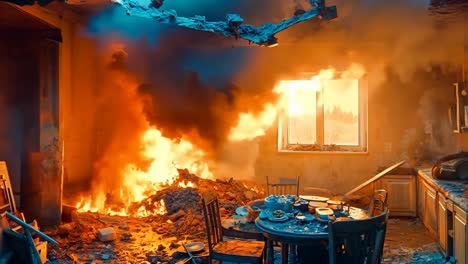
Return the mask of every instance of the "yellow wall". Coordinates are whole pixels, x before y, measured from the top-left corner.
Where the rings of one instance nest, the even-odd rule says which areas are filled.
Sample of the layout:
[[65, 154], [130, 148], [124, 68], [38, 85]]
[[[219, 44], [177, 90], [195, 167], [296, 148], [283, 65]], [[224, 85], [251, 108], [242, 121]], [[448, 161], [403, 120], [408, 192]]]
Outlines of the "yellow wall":
[[[375, 174], [378, 166], [388, 166], [401, 160], [407, 160], [409, 166], [421, 165], [421, 161], [429, 161], [446, 154], [455, 152], [461, 148], [468, 149], [468, 135], [454, 135], [448, 126], [447, 109], [453, 101], [450, 84], [454, 81], [454, 76], [444, 76], [434, 73], [420, 73], [418, 80], [408, 83], [402, 83], [391, 77], [385, 85], [378, 85], [369, 75], [368, 138], [368, 152], [364, 154], [325, 154], [303, 153], [280, 153], [277, 149], [277, 127], [272, 127], [264, 137], [260, 138], [258, 148], [259, 154], [254, 166], [255, 176], [259, 182], [264, 182], [265, 174], [274, 177], [300, 175], [302, 184], [333, 189], [336, 192], [344, 192], [351, 189]], [[97, 54], [95, 42], [79, 34], [79, 18], [71, 13], [52, 11], [36, 6], [22, 9], [62, 29], [63, 41], [60, 46], [60, 113], [61, 135], [65, 142], [65, 185], [71, 186], [82, 179], [89, 180], [93, 170], [94, 155], [96, 146], [92, 140], [99, 131], [92, 127], [95, 122], [94, 117], [96, 94], [99, 88], [98, 74], [96, 70]]]
[[458, 149], [456, 137], [450, 128], [447, 113], [449, 105], [453, 102], [450, 93], [452, 77], [434, 73], [419, 73], [416, 80], [409, 83], [403, 83], [390, 76], [388, 81], [381, 85], [377, 85], [370, 75], [369, 82], [368, 129], [368, 152], [363, 154], [301, 153], [281, 153], [277, 151], [277, 127], [270, 129], [265, 137], [260, 139], [259, 152], [255, 168], [255, 173], [258, 180], [262, 180], [267, 175], [274, 177], [291, 177], [300, 174], [302, 186], [311, 186], [331, 189], [337, 193], [343, 193], [352, 189], [376, 174], [379, 166], [389, 166], [401, 160], [407, 160], [406, 166], [417, 166], [446, 154], [452, 153]]
[[93, 90], [96, 89], [94, 80], [95, 73], [94, 68], [95, 47], [93, 42], [80, 34], [81, 18], [63, 6], [44, 7], [36, 6], [23, 6], [21, 9], [56, 27], [61, 29], [63, 41], [60, 45], [59, 74], [59, 84], [60, 134], [64, 142], [64, 181], [65, 187], [72, 186], [74, 182], [84, 178], [89, 178], [92, 171], [92, 147], [93, 149], [91, 122], [93, 114], [93, 108], [87, 103], [93, 100]]

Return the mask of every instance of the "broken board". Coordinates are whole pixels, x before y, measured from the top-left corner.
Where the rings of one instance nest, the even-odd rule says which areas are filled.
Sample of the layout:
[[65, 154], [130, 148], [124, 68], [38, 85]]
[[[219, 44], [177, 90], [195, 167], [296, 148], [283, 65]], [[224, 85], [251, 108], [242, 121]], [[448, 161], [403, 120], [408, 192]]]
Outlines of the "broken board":
[[382, 171], [373, 177], [369, 179], [363, 183], [351, 190], [347, 192], [344, 196], [347, 196], [363, 188], [369, 184], [379, 179], [392, 171], [397, 168], [404, 164], [407, 161], [401, 161], [393, 165]]

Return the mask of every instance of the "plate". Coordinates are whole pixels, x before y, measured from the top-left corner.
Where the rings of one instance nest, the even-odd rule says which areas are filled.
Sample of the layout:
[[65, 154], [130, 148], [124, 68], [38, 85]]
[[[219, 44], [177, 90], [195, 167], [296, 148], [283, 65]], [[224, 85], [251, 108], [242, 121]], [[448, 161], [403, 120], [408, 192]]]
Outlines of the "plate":
[[267, 218], [269, 219], [267, 220], [274, 222], [283, 222], [288, 220], [289, 218], [290, 217], [287, 214], [283, 215], [283, 216], [279, 218], [271, 216]]
[[[186, 249], [192, 253], [194, 253], [202, 251], [205, 247], [204, 243], [200, 242], [194, 242], [185, 244]], [[187, 253], [184, 248], [183, 246], [182, 246], [178, 248], [178, 252], [183, 253]]]
[[315, 207], [326, 207], [328, 204], [326, 202], [310, 201], [309, 204], [309, 206], [317, 208]]
[[298, 196], [301, 198], [308, 201], [309, 201], [326, 202], [331, 198], [319, 196], [307, 195], [300, 195], [302, 196]]
[[235, 213], [238, 215], [242, 216], [246, 216], [248, 215], [248, 211], [247, 206], [240, 206], [242, 207], [238, 207], [235, 209]]

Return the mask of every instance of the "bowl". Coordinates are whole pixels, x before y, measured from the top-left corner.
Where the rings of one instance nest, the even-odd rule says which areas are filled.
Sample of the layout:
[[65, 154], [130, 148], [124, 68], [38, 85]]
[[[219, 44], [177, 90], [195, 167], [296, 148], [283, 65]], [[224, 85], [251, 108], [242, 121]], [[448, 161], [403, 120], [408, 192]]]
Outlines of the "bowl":
[[273, 210], [282, 210], [286, 212], [291, 212], [292, 210], [294, 201], [289, 198], [291, 197], [286, 196], [282, 196], [272, 195], [265, 198], [265, 207], [270, 209]]
[[330, 216], [334, 216], [334, 211], [332, 209], [325, 207], [319, 207], [315, 209], [316, 214], [318, 219], [323, 220], [329, 220]]

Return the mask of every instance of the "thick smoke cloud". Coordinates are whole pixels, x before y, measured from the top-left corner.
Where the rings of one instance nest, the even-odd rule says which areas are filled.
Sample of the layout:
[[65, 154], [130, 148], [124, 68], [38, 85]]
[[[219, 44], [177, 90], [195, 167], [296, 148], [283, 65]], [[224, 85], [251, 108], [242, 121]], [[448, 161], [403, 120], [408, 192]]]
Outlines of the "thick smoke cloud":
[[[458, 71], [465, 58], [461, 58], [466, 27], [461, 14], [432, 16], [427, 1], [405, 0], [390, 1], [380, 0], [335, 0], [326, 3], [338, 7], [339, 18], [331, 21], [310, 21], [292, 28], [278, 35], [280, 46], [274, 49], [249, 46], [243, 41], [228, 40], [220, 36], [158, 24], [154, 20], [152, 25], [132, 17], [121, 17], [122, 10], [107, 15], [106, 23], [112, 26], [112, 21], [133, 20], [133, 27], [120, 31], [119, 40], [125, 42], [128, 59], [128, 71], [142, 81], [139, 90], [145, 99], [144, 111], [149, 122], [162, 130], [164, 135], [173, 138], [188, 136], [205, 149], [214, 152], [223, 147], [230, 129], [235, 124], [238, 112], [260, 112], [264, 103], [276, 100], [271, 90], [278, 79], [298, 77], [298, 73], [316, 71], [329, 66], [344, 70], [352, 63], [362, 63], [379, 81], [384, 81], [388, 70], [395, 71], [403, 81], [410, 81], [415, 71], [438, 64], [448, 71]], [[248, 23], [259, 24], [270, 21], [278, 21], [293, 14], [297, 8], [307, 7], [307, 1], [222, 1], [197, 1], [197, 5], [180, 0], [169, 0], [164, 2], [164, 8], [177, 10], [180, 15], [205, 15], [209, 20], [222, 19], [226, 13], [240, 13]], [[94, 24], [93, 31], [105, 37], [106, 27], [98, 27], [99, 15], [93, 18]], [[140, 31], [141, 35], [129, 39], [126, 30]], [[138, 27], [139, 23], [144, 23], [144, 27]]]

